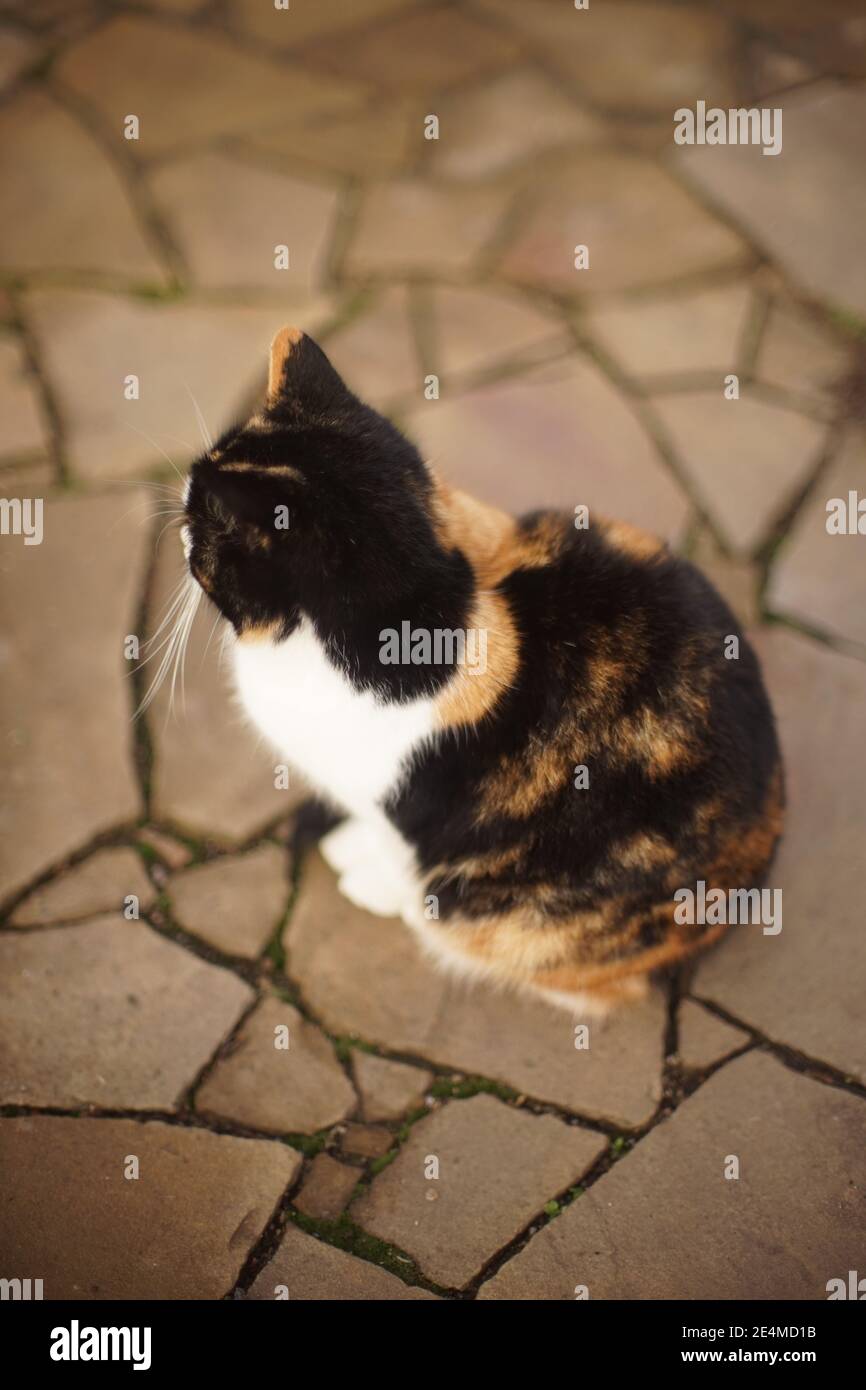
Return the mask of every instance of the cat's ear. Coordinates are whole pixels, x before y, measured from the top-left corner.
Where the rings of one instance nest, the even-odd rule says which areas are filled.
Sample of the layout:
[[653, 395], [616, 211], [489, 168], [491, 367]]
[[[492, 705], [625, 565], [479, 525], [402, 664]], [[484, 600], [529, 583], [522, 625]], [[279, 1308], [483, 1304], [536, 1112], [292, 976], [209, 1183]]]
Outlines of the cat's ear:
[[271, 345], [267, 397], [268, 408], [276, 412], [282, 407], [324, 412], [336, 409], [354, 399], [352, 394], [321, 348], [299, 328], [285, 327], [276, 334]]
[[295, 327], [287, 326], [278, 331], [271, 344], [270, 353], [267, 397], [269, 405], [276, 403], [284, 391], [284, 386], [290, 357], [299, 348], [304, 336], [303, 331]]

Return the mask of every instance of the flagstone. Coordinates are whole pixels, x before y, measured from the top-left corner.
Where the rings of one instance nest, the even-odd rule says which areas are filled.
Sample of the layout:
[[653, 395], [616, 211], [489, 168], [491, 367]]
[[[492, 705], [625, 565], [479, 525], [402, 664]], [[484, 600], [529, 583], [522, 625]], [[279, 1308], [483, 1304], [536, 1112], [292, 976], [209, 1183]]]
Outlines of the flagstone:
[[209, 964], [162, 937], [146, 925], [116, 914], [97, 917], [82, 924], [0, 936], [0, 960], [4, 982], [3, 1043], [0, 1064], [0, 1096], [5, 1103], [72, 1108], [86, 1105], [139, 1110], [174, 1110], [208, 1059], [225, 1038], [253, 997], [250, 987], [234, 975]]
[[352, 1068], [356, 1086], [361, 1096], [363, 1118], [369, 1122], [395, 1120], [410, 1112], [423, 1106], [425, 1094], [433, 1079], [432, 1072], [355, 1049], [352, 1054]]
[[[191, 272], [193, 284], [205, 289], [256, 289], [286, 295], [299, 302], [319, 291], [326, 274], [326, 260], [336, 220], [338, 197], [337, 190], [261, 168], [218, 154], [206, 154], [164, 165], [150, 179], [154, 195], [164, 211]], [[279, 247], [288, 247], [288, 267], [278, 270]]]
[[[301, 1156], [279, 1143], [209, 1133], [205, 1130], [151, 1121], [143, 1124], [127, 1119], [75, 1119], [48, 1115], [0, 1119], [0, 1155], [4, 1171], [16, 1174], [0, 1210], [0, 1247], [16, 1269], [40, 1271], [46, 1300], [218, 1300], [230, 1293], [247, 1258], [301, 1164]], [[132, 1159], [137, 1163], [137, 1176], [132, 1179]]]
[[[786, 97], [783, 110], [783, 146], [781, 155], [766, 157], [758, 146], [744, 145], [678, 147], [672, 159], [685, 177], [751, 234], [769, 256], [809, 295], [866, 318], [866, 265], [859, 230], [866, 219], [866, 188], [860, 175], [866, 158], [866, 93], [853, 86], [823, 83]], [[832, 218], [827, 218], [827, 208], [835, 210]]]
[[724, 16], [703, 9], [675, 4], [619, 1], [614, 5], [586, 5], [585, 9], [551, 0], [535, 0], [531, 6], [520, 0], [479, 0], [494, 18], [503, 20], [544, 51], [545, 57], [560, 73], [602, 108], [644, 115], [672, 113], [678, 105], [693, 103], [696, 91], [711, 102], [725, 103], [736, 95], [734, 68], [734, 32]]
[[469, 13], [451, 6], [425, 5], [394, 16], [364, 32], [333, 35], [321, 39], [306, 51], [309, 59], [334, 72], [376, 83], [384, 87], [401, 90], [440, 88], [501, 68], [518, 54], [518, 43], [509, 33], [480, 22]]
[[649, 380], [658, 376], [716, 371], [721, 382], [727, 373], [737, 370], [743, 338], [752, 302], [749, 284], [739, 282], [717, 289], [593, 303], [586, 314], [585, 324], [590, 336], [612, 355], [623, 369], [636, 379]]
[[507, 1106], [490, 1096], [480, 1095], [465, 1101], [454, 1101], [413, 1126], [396, 1159], [373, 1180], [370, 1190], [353, 1203], [350, 1214], [370, 1233], [397, 1245], [413, 1257], [426, 1275], [442, 1285], [463, 1288], [488, 1260], [521, 1232], [549, 1201], [578, 1180], [608, 1146], [604, 1136], [566, 1125], [552, 1116], [536, 1116]]
[[764, 1299], [801, 1300], [826, 1299], [828, 1280], [856, 1267], [862, 1243], [858, 1215], [864, 1196], [862, 1153], [866, 1130], [866, 1108], [858, 1097], [808, 1079], [763, 1053], [752, 1053], [725, 1066], [560, 1215], [540, 1231], [480, 1289], [479, 1299], [549, 1300], [650, 1298], [688, 1300]]
[[317, 1220], [336, 1221], [343, 1212], [362, 1175], [358, 1169], [339, 1162], [326, 1153], [319, 1153], [314, 1158], [294, 1205], [302, 1213]]
[[[820, 476], [814, 491], [802, 508], [773, 563], [766, 598], [769, 609], [840, 639], [866, 644], [866, 564], [863, 557], [866, 544], [866, 461], [866, 432], [862, 428], [850, 431], [829, 470]], [[844, 503], [844, 534], [830, 534], [828, 524], [837, 525], [835, 508], [832, 521], [827, 505], [834, 501]]]
[[403, 98], [397, 95], [343, 112], [319, 114], [308, 121], [259, 129], [244, 139], [246, 145], [285, 164], [308, 168], [321, 176], [322, 172], [366, 178], [386, 177], [401, 172], [417, 154], [423, 141], [425, 107], [416, 99]]
[[[750, 257], [746, 243], [726, 225], [712, 215], [663, 169], [636, 153], [587, 150], [565, 163], [555, 180], [547, 181], [533, 200], [531, 215], [501, 259], [500, 272], [507, 278], [575, 296], [614, 292], [669, 283], [701, 272], [737, 268]], [[575, 269], [577, 247], [587, 247], [588, 267]]]
[[343, 1153], [364, 1159], [376, 1159], [382, 1157], [394, 1144], [394, 1136], [390, 1131], [372, 1125], [353, 1123], [344, 1126], [340, 1138], [340, 1147]]
[[5, 337], [0, 340], [0, 418], [3, 422], [0, 440], [0, 454], [9, 456], [24, 455], [49, 449], [50, 443], [35, 379], [28, 369], [19, 344], [14, 339]]
[[744, 556], [753, 553], [792, 504], [816, 468], [826, 439], [826, 429], [814, 420], [743, 389], [738, 399], [726, 399], [722, 380], [717, 389], [653, 396], [652, 408], [663, 425], [682, 468], [732, 551]]
[[142, 798], [133, 767], [132, 698], [123, 650], [124, 636], [133, 630], [146, 559], [146, 538], [129, 513], [144, 502], [141, 492], [95, 498], [49, 497], [44, 503], [42, 544], [26, 545], [24, 536], [5, 537], [0, 552], [0, 628], [5, 632], [0, 655], [0, 762], [6, 795], [0, 811], [0, 899], [17, 892], [99, 834], [138, 817]]
[[407, 430], [447, 479], [516, 514], [541, 507], [560, 507], [572, 514], [577, 504], [630, 522], [672, 540], [681, 534], [689, 511], [689, 502], [667, 471], [629, 403], [588, 358], [574, 357], [459, 395], [446, 392], [437, 400], [423, 402], [407, 419]]
[[385, 405], [401, 395], [415, 394], [419, 399], [423, 391], [423, 376], [410, 311], [409, 296], [405, 285], [395, 285], [388, 288], [360, 314], [328, 338], [326, 346], [328, 356], [354, 392], [364, 400], [378, 406]]
[[705, 1008], [687, 999], [682, 1001], [678, 1012], [679, 1059], [688, 1068], [704, 1068], [719, 1062], [748, 1043], [749, 1035], [739, 1028], [733, 1027]]
[[353, 279], [415, 275], [467, 276], [494, 232], [505, 207], [505, 193], [490, 188], [431, 185], [418, 179], [403, 179], [371, 186], [364, 197], [355, 231], [344, 260], [344, 274]]
[[[156, 898], [156, 890], [148, 877], [140, 856], [129, 847], [99, 849], [91, 856], [35, 890], [14, 910], [9, 924], [16, 927], [29, 927], [69, 921], [99, 913], [136, 907], [136, 914], [147, 911]], [[137, 904], [128, 904], [126, 900], [131, 897], [137, 898]]]
[[377, 22], [411, 5], [412, 0], [353, 0], [349, 6], [345, 0], [299, 0], [276, 7], [275, 3], [252, 3], [248, 0], [230, 0], [229, 11], [232, 21], [239, 29], [272, 47], [292, 47], [323, 35], [336, 36], [344, 29], [354, 30]]
[[447, 95], [437, 107], [440, 124], [438, 141], [432, 144], [431, 170], [437, 175], [468, 180], [494, 176], [521, 162], [552, 149], [569, 148], [602, 140], [605, 128], [591, 113], [577, 106], [535, 70], [529, 68], [507, 73], [480, 86], [472, 86]]
[[773, 307], [762, 337], [756, 367], [758, 380], [804, 397], [832, 413], [838, 404], [840, 386], [850, 365], [850, 352], [837, 338], [804, 314], [784, 304], [778, 304]]
[[818, 9], [806, 0], [762, 0], [759, 17], [751, 0], [723, 0], [728, 12], [753, 24], [758, 16], [758, 28], [781, 44], [787, 53], [808, 63], [813, 71], [837, 73], [853, 76], [866, 76], [866, 18], [859, 0], [825, 0]]
[[252, 53], [211, 30], [202, 27], [184, 28], [154, 18], [131, 14], [118, 16], [67, 50], [56, 65], [57, 77], [100, 115], [107, 130], [121, 137], [125, 115], [136, 114], [140, 123], [140, 137], [131, 153], [149, 157], [223, 136], [244, 133], [265, 125], [308, 120], [318, 114], [351, 106], [363, 98], [369, 88], [347, 76], [339, 80], [297, 64], [277, 64]]
[[267, 945], [287, 907], [289, 897], [288, 862], [285, 850], [272, 844], [265, 844], [247, 854], [222, 858], [193, 867], [173, 876], [169, 891], [174, 913], [180, 925], [226, 954], [256, 959]]
[[447, 378], [453, 375], [487, 370], [511, 359], [566, 352], [572, 346], [565, 323], [549, 312], [541, 311], [525, 297], [490, 286], [456, 288], [442, 285], [431, 290], [431, 315], [434, 346], [433, 365], [437, 373]]
[[336, 1059], [331, 1043], [292, 1006], [276, 998], [265, 998], [246, 1020], [226, 1056], [221, 1056], [196, 1095], [196, 1108], [204, 1114], [215, 1114], [270, 1133], [313, 1133], [343, 1120], [357, 1105], [355, 1093]]
[[781, 891], [782, 929], [777, 935], [764, 935], [760, 927], [736, 927], [699, 965], [690, 991], [779, 1043], [825, 1063], [863, 1083], [866, 1078], [866, 1040], [861, 1026], [864, 941], [859, 883], [863, 824], [866, 817], [866, 778], [861, 727], [866, 688], [866, 665], [776, 626], [760, 635], [757, 646], [778, 720], [786, 766], [788, 808], [781, 843], [766, 880], [768, 888]]
[[[63, 107], [39, 89], [27, 89], [0, 110], [0, 155], [5, 173], [0, 185], [0, 217], [3, 227], [0, 267], [19, 276], [42, 272], [83, 272], [99, 278], [112, 277], [155, 286], [166, 283], [166, 270], [148, 235], [138, 221], [114, 167], [95, 140]], [[98, 218], [89, 214], [95, 207], [99, 210]]]
[[382, 1301], [431, 1300], [437, 1296], [424, 1289], [406, 1284], [386, 1270], [317, 1239], [290, 1225], [286, 1231], [276, 1254], [255, 1279], [247, 1295], [252, 1301], [272, 1299], [339, 1301]]

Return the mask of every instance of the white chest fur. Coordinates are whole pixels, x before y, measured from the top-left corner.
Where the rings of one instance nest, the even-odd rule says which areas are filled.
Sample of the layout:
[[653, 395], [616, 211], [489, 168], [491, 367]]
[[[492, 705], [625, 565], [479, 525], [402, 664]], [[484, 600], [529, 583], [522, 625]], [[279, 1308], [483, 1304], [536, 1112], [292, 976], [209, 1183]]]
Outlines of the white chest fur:
[[399, 781], [412, 755], [434, 732], [433, 702], [425, 698], [402, 705], [381, 703], [371, 691], [359, 693], [327, 658], [310, 625], [305, 623], [285, 642], [236, 641], [232, 644], [237, 692], [248, 716], [280, 755], [303, 774], [314, 789], [323, 792], [356, 816], [368, 816]]

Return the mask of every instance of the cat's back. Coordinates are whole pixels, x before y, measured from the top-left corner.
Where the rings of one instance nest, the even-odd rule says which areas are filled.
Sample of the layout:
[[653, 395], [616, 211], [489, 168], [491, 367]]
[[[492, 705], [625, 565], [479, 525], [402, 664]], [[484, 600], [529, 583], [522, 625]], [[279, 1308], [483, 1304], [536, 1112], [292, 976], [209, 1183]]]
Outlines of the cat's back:
[[[520, 656], [516, 675], [488, 735], [488, 763], [495, 771], [481, 783], [481, 795], [494, 809], [520, 807], [559, 826], [571, 825], [582, 837], [611, 833], [630, 819], [684, 839], [683, 827], [720, 817], [732, 826], [749, 824], [779, 791], [780, 757], [774, 719], [755, 652], [727, 604], [700, 572], [661, 541], [624, 522], [593, 521], [584, 529], [565, 513], [538, 512], [518, 520], [511, 548], [515, 563], [505, 567], [499, 587], [515, 620]], [[589, 798], [573, 794], [580, 776], [593, 791]]]
[[776, 753], [773, 717], [755, 654], [738, 619], [708, 579], [693, 565], [655, 537], [626, 522], [596, 520], [583, 529], [567, 514], [544, 510], [519, 518], [513, 548], [515, 561], [500, 581], [520, 631], [523, 682], [530, 686], [532, 669], [544, 672], [537, 686], [570, 708], [592, 711], [600, 722], [655, 709], [670, 716], [676, 711], [707, 721], [706, 736], [730, 737], [729, 721], [741, 711], [747, 753], [755, 738], [765, 734], [769, 752]]

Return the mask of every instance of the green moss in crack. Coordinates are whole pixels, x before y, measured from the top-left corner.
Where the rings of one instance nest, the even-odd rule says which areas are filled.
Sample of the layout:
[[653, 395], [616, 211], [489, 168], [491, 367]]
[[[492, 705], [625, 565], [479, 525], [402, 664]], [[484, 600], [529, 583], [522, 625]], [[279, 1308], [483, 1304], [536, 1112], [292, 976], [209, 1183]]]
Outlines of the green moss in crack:
[[519, 1094], [516, 1090], [499, 1082], [481, 1076], [467, 1076], [459, 1079], [448, 1077], [437, 1077], [429, 1091], [435, 1097], [441, 1099], [467, 1099], [480, 1094], [491, 1094], [505, 1101], [515, 1101]]
[[862, 341], [866, 340], [866, 321], [851, 311], [842, 308], [830, 307], [828, 311], [828, 316], [835, 326], [852, 338]]
[[404, 1283], [424, 1288], [434, 1292], [441, 1290], [421, 1275], [413, 1260], [391, 1245], [366, 1233], [345, 1213], [336, 1221], [313, 1219], [291, 1208], [288, 1218], [306, 1233], [319, 1238], [324, 1242], [375, 1265], [395, 1275]]
[[129, 293], [136, 298], [163, 303], [171, 303], [185, 298], [188, 292], [185, 286], [179, 280], [173, 279], [166, 284], [152, 282], [138, 282], [130, 288]]
[[370, 1173], [375, 1176], [389, 1166], [397, 1156], [398, 1150], [395, 1149], [372, 1160], [369, 1166]]
[[301, 1152], [308, 1157], [314, 1157], [325, 1149], [331, 1131], [322, 1131], [312, 1135], [308, 1135], [296, 1133], [288, 1133], [281, 1136], [281, 1141], [288, 1146]]
[[291, 987], [289, 983], [281, 982], [271, 984], [272, 993], [283, 1002], [293, 1007], [297, 1008], [300, 1002], [298, 992]]
[[[286, 954], [282, 939], [282, 922], [268, 943], [263, 954], [268, 959], [272, 962], [274, 969], [281, 974], [285, 974], [286, 960]], [[293, 1003], [292, 999], [286, 999], [286, 1002]]]
[[353, 1050], [374, 1055], [379, 1055], [376, 1048], [372, 1045], [361, 1039], [355, 1034], [347, 1035], [330, 1035], [332, 1043], [339, 1059], [344, 1064], [350, 1061]]
[[396, 1132], [396, 1138], [401, 1145], [408, 1137], [412, 1127], [420, 1120], [427, 1116], [432, 1112], [425, 1106], [417, 1109], [409, 1113], [405, 1118]]

